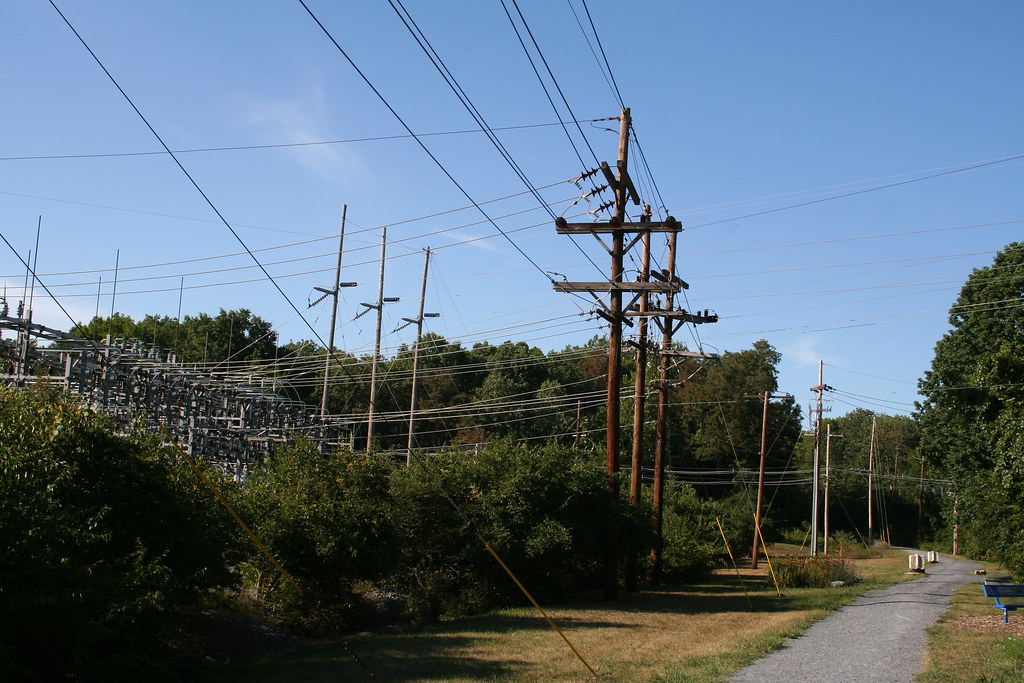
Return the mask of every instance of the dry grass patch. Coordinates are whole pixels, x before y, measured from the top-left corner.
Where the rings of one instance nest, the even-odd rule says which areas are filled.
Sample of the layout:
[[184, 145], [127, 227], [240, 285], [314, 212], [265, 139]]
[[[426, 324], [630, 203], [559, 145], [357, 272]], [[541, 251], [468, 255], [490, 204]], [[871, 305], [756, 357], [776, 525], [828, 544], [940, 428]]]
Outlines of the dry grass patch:
[[[593, 597], [549, 608], [548, 612], [589, 664], [607, 681], [722, 681], [740, 666], [760, 656], [866, 590], [881, 585], [881, 575], [894, 581], [902, 578], [905, 555], [857, 562], [864, 584], [855, 587], [790, 590], [781, 601], [763, 569], [755, 574], [746, 569], [744, 580], [750, 604], [732, 571], [700, 585], [642, 590], [634, 594], [623, 593], [614, 604]], [[394, 634], [365, 634], [348, 641], [367, 667], [363, 669], [341, 645], [245, 663], [211, 673], [207, 681], [367, 680], [367, 668], [381, 681], [592, 681], [589, 671], [534, 610], [522, 608], [428, 626]]]

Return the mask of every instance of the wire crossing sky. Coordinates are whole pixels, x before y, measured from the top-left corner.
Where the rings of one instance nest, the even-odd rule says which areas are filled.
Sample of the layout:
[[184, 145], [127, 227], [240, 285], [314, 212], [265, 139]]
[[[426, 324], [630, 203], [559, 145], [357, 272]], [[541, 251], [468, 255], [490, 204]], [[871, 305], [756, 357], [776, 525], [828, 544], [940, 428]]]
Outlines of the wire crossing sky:
[[[177, 315], [179, 294], [184, 315], [245, 307], [276, 325], [283, 341], [313, 337], [203, 198], [204, 193], [300, 310], [332, 281], [341, 204], [349, 205], [342, 279], [361, 284], [342, 293], [338, 345], [356, 355], [372, 349], [373, 321], [352, 318], [375, 294], [380, 227], [389, 226], [385, 294], [403, 299], [387, 308], [386, 331], [415, 313], [423, 248], [434, 250], [427, 307], [443, 314], [424, 328], [466, 345], [510, 339], [557, 351], [606, 332], [585, 301], [552, 291], [551, 280], [589, 281], [606, 277], [610, 258], [597, 241], [556, 235], [551, 215], [579, 222], [608, 216], [595, 210], [612, 198], [600, 174], [581, 179], [599, 161], [615, 162], [619, 109], [630, 106], [634, 127], [630, 169], [641, 195], [659, 218], [671, 213], [683, 223], [678, 266], [692, 309], [717, 311], [722, 321], [699, 329], [706, 351], [740, 351], [762, 337], [783, 353], [781, 388], [807, 405], [820, 358], [834, 393], [832, 417], [857, 407], [898, 414], [911, 410], [917, 387], [964, 279], [1020, 234], [1024, 216], [1024, 85], [1018, 74], [1024, 51], [1017, 35], [1024, 13], [1020, 3], [631, 3], [627, 12], [608, 0], [357, 3], [234, 3], [85, 0], [56, 4], [198, 185], [200, 195], [48, 3], [9, 3], [0, 22], [0, 57], [4, 58], [0, 192], [2, 231], [26, 262], [41, 218], [39, 277], [78, 321], [109, 313]], [[10, 250], [0, 255], [0, 276], [12, 311], [24, 293], [27, 274]], [[33, 309], [36, 322], [67, 328], [63, 313], [36, 287]], [[329, 312], [323, 302], [303, 314], [325, 339]], [[409, 328], [385, 335], [385, 354], [412, 340]], [[665, 246], [656, 240], [654, 260], [664, 266]], [[625, 275], [636, 277], [638, 253]]]

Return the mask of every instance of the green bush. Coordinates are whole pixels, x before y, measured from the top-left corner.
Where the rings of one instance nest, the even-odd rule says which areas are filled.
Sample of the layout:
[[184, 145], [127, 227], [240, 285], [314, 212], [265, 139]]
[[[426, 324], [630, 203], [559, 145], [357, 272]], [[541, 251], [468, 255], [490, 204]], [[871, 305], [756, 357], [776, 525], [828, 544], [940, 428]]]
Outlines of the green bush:
[[255, 471], [246, 482], [246, 491], [240, 502], [240, 510], [256, 535], [298, 584], [301, 594], [252, 543], [242, 571], [246, 584], [261, 599], [280, 610], [290, 624], [313, 629], [342, 629], [360, 625], [361, 618], [356, 585], [381, 578], [394, 561], [392, 528], [388, 519], [390, 462], [377, 456], [354, 456], [347, 452], [320, 454], [313, 442], [301, 441], [283, 449], [268, 462], [265, 469]]
[[846, 561], [837, 557], [827, 556], [808, 557], [804, 556], [781, 556], [773, 559], [773, 568], [780, 587], [788, 588], [801, 587], [810, 587], [815, 588], [828, 587], [833, 581], [842, 581], [848, 584], [858, 582], [859, 578], [853, 565]]
[[230, 533], [211, 496], [195, 486], [195, 478], [154, 441], [113, 436], [108, 422], [56, 392], [41, 390], [18, 392], [0, 388], [0, 564], [0, 663], [15, 680], [158, 678], [169, 673], [163, 662], [178, 634], [172, 606], [193, 599], [198, 591], [231, 581], [226, 569], [232, 545]]
[[[709, 574], [725, 551], [716, 519], [721, 514], [717, 502], [700, 498], [692, 486], [684, 484], [666, 486], [663, 509], [663, 528], [662, 571], [664, 580], [679, 582], [691, 581]], [[732, 545], [740, 538], [737, 534], [729, 541]], [[737, 548], [733, 547], [733, 553], [737, 552]], [[731, 535], [728, 529], [726, 535]]]
[[649, 518], [636, 515], [624, 502], [612, 500], [607, 488], [607, 476], [597, 461], [567, 448], [551, 445], [530, 448], [507, 440], [490, 444], [479, 453], [454, 452], [425, 459], [394, 472], [392, 518], [400, 539], [393, 549], [394, 570], [388, 584], [406, 597], [410, 613], [420, 620], [467, 613], [502, 605], [524, 603], [525, 599], [485, 546], [485, 540], [537, 599], [542, 599], [599, 586], [606, 532], [612, 524], [619, 524], [622, 539], [648, 538]]

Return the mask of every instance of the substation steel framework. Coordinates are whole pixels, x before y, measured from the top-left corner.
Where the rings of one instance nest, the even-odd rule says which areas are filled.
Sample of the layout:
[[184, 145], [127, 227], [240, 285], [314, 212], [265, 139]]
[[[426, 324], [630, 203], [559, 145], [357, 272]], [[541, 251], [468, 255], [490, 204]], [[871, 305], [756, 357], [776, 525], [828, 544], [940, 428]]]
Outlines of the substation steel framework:
[[[0, 316], [0, 383], [15, 387], [46, 385], [61, 388], [95, 411], [112, 417], [119, 432], [140, 428], [146, 433], [159, 433], [161, 423], [188, 455], [208, 461], [242, 479], [249, 468], [272, 454], [277, 446], [293, 441], [297, 435], [306, 436], [326, 449], [351, 445], [351, 427], [296, 400], [279, 395], [273, 389], [277, 380], [264, 368], [257, 367], [219, 372], [203, 370], [176, 362], [172, 354], [138, 339], [114, 339], [102, 344], [17, 317]], [[35, 340], [50, 342], [49, 346], [39, 347]]]

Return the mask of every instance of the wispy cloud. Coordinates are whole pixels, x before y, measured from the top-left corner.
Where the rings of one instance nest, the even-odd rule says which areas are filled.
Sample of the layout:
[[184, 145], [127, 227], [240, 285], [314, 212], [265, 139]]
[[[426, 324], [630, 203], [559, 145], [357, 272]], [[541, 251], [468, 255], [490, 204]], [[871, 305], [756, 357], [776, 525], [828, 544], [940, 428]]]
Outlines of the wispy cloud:
[[818, 348], [818, 339], [812, 335], [801, 335], [795, 339], [795, 342], [781, 349], [783, 356], [791, 359], [804, 366], [817, 366], [819, 360], [823, 360], [822, 352]]
[[[244, 123], [255, 131], [265, 144], [320, 142], [336, 138], [336, 134], [332, 136], [327, 121], [337, 118], [337, 113], [331, 110], [321, 89], [312, 85], [302, 96], [291, 99], [253, 100], [247, 105]], [[314, 174], [335, 182], [349, 181], [354, 177], [366, 174], [367, 168], [350, 146], [338, 144], [318, 144], [286, 148], [287, 152]]]

